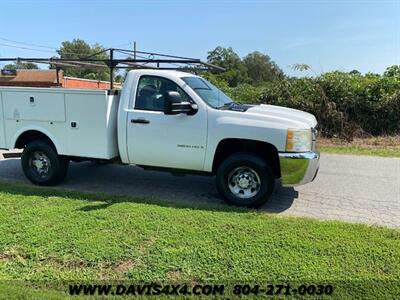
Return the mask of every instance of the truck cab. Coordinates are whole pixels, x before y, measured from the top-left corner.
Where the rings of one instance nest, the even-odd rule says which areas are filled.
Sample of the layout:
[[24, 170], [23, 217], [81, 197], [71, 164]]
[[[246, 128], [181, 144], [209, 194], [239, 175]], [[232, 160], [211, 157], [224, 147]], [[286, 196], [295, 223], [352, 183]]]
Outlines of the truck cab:
[[[269, 182], [263, 184], [273, 186], [273, 179], [280, 178], [283, 185], [291, 186], [309, 183], [315, 178], [319, 165], [319, 155], [315, 150], [317, 121], [313, 115], [297, 110], [269, 105], [248, 105], [236, 103], [208, 81], [198, 76], [178, 71], [138, 70], [129, 72], [125, 82], [132, 90], [124, 89], [121, 95], [118, 121], [119, 145], [121, 160], [125, 163], [169, 169], [184, 172], [196, 171], [206, 174], [217, 175], [217, 188], [228, 202], [238, 205], [251, 203], [251, 199], [261, 190], [262, 177], [270, 177]], [[258, 172], [246, 164], [261, 165], [264, 172]], [[272, 191], [267, 189], [267, 195]]]
[[[4, 148], [23, 148], [22, 166], [27, 177], [35, 184], [48, 185], [59, 183], [66, 175], [70, 160], [105, 160], [140, 166], [146, 169], [166, 170], [175, 173], [192, 173], [215, 176], [218, 190], [224, 200], [238, 206], [258, 207], [268, 200], [274, 188], [276, 178], [284, 185], [292, 186], [311, 182], [316, 176], [319, 166], [319, 155], [315, 150], [317, 121], [313, 115], [293, 109], [269, 105], [253, 105], [236, 103], [216, 87], [202, 77], [180, 71], [141, 69], [130, 71], [127, 75], [123, 88], [118, 95], [85, 92], [78, 96], [79, 91], [62, 92], [55, 89], [14, 89], [12, 98], [9, 90], [0, 90], [1, 100], [6, 111], [0, 111], [2, 115], [1, 125], [5, 131]], [[36, 120], [32, 117], [22, 117], [23, 113], [34, 115], [35, 107], [47, 108], [39, 104], [25, 103], [25, 98], [32, 100], [33, 93], [46, 93], [46, 103], [51, 103], [51, 98], [59, 98], [58, 107], [67, 107], [63, 113], [58, 109], [59, 121], [49, 121], [47, 113], [42, 111], [42, 119]]]

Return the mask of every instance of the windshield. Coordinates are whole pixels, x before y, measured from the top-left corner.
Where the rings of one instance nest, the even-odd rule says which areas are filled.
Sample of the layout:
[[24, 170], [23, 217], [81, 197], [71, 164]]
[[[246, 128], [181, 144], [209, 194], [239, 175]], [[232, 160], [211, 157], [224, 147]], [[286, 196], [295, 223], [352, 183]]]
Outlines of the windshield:
[[226, 95], [220, 90], [205, 79], [199, 77], [189, 76], [191, 77], [186, 77], [180, 78], [185, 82], [196, 92], [196, 94], [200, 96], [206, 103], [214, 108], [220, 108], [234, 102], [233, 100]]

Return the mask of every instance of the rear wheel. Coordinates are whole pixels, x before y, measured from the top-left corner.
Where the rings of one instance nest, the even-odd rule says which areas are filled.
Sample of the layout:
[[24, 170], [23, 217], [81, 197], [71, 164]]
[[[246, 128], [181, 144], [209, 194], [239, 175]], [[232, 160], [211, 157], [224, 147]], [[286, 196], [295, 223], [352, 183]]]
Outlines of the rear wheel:
[[261, 158], [251, 153], [236, 153], [224, 160], [218, 168], [216, 178], [218, 191], [227, 203], [238, 206], [255, 207], [259, 207], [268, 201], [273, 191], [275, 180], [273, 173], [267, 162]]
[[69, 163], [69, 159], [58, 155], [55, 149], [45, 140], [38, 140], [30, 143], [26, 146], [22, 154], [21, 161], [22, 168], [26, 177], [33, 183], [39, 185], [55, 185], [61, 182], [67, 174]]

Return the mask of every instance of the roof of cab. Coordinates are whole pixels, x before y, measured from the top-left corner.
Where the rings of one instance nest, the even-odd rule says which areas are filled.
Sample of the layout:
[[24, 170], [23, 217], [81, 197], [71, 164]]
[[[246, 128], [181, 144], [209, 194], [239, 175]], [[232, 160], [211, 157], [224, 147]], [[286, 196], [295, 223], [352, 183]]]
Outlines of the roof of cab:
[[145, 74], [149, 75], [168, 76], [172, 75], [180, 78], [182, 77], [186, 77], [190, 76], [197, 77], [197, 76], [191, 73], [184, 72], [180, 71], [172, 70], [168, 70], [150, 69], [136, 69], [138, 70], [133, 70], [129, 71], [130, 73]]

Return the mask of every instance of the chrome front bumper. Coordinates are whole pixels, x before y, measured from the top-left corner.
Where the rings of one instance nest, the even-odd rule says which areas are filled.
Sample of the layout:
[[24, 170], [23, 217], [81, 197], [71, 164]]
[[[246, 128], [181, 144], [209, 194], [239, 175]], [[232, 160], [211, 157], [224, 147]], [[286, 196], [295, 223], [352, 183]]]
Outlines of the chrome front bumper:
[[319, 160], [320, 156], [318, 152], [291, 153], [287, 153], [281, 152], [279, 154], [281, 173], [281, 182], [283, 186], [293, 186], [305, 184], [313, 181], [317, 174], [319, 167]]

